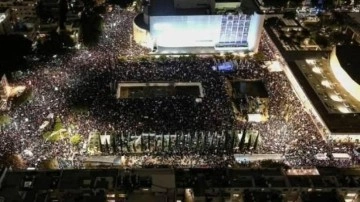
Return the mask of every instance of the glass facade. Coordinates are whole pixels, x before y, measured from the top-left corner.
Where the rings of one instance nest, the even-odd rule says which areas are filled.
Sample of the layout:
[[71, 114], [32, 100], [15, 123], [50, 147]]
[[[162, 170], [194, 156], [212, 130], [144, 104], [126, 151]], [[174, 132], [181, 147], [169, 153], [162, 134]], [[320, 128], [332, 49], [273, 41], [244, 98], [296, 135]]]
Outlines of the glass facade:
[[251, 16], [247, 15], [225, 15], [223, 16], [222, 17], [221, 26], [220, 37], [219, 41], [216, 45], [216, 47], [247, 47], [248, 45], [248, 37], [250, 24]]

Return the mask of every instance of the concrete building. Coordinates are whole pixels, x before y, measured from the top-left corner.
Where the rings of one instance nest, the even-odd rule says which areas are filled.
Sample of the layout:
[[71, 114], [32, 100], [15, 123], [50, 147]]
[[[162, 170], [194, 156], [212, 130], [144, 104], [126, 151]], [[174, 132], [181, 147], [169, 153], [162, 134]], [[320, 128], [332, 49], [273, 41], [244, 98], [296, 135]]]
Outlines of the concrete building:
[[251, 51], [256, 52], [258, 48], [260, 36], [264, 19], [264, 16], [254, 12], [251, 14], [243, 14], [240, 8], [240, 1], [232, 0], [198, 0], [194, 1], [180, 0], [167, 1], [163, 0], [152, 0], [144, 9], [144, 13], [136, 17], [134, 21], [134, 31], [133, 35], [134, 39], [138, 44], [151, 48], [155, 52], [160, 54], [168, 51], [172, 52], [187, 53], [200, 53], [200, 47], [204, 53], [235, 52]]
[[13, 17], [17, 18], [17, 19], [21, 20], [25, 18], [32, 18], [37, 17], [36, 11], [37, 1], [35, 0], [26, 0], [22, 1], [12, 0], [1, 0], [0, 3], [0, 8], [10, 8], [12, 13], [11, 13]]
[[358, 54], [360, 50], [360, 46], [336, 46], [329, 55], [329, 58], [321, 58], [317, 57], [301, 60], [297, 60], [288, 63], [291, 71], [284, 69], [294, 87], [295, 91], [304, 104], [305, 108], [311, 113], [320, 131], [323, 135], [325, 139], [332, 140], [356, 142], [360, 140], [360, 96], [360, 85], [359, 72], [357, 66], [360, 61]]
[[36, 10], [37, 2], [36, 0], [26, 0], [22, 1], [15, 1], [13, 5], [11, 7], [13, 11], [13, 15], [19, 20], [23, 20], [29, 18], [36, 18], [37, 16]]
[[205, 202], [209, 201], [248, 202], [281, 202], [285, 201], [304, 202], [319, 202], [323, 201], [334, 202], [360, 202], [358, 195], [360, 188], [360, 171], [355, 169], [334, 169], [330, 168], [292, 169], [286, 170], [281, 168], [275, 169], [251, 169], [247, 168], [237, 169], [174, 169], [162, 168], [150, 169], [132, 169], [128, 170], [118, 169], [68, 170], [36, 171], [13, 171], [6, 169], [2, 169], [0, 175], [0, 200], [5, 201], [82, 201], [89, 202], [93, 201], [100, 202], [104, 201], [153, 202]]

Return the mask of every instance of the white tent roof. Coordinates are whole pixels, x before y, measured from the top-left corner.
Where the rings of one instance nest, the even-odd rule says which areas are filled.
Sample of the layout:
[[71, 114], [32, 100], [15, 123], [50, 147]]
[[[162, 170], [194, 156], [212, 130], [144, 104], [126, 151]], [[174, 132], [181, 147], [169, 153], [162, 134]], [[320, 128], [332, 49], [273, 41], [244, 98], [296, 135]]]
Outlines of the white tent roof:
[[332, 153], [332, 155], [334, 158], [341, 159], [351, 159], [351, 156], [349, 154], [345, 153]]
[[109, 164], [120, 165], [121, 163], [121, 157], [117, 156], [92, 156], [87, 158], [86, 157], [85, 162], [94, 163], [100, 163]]
[[327, 153], [319, 153], [315, 155], [315, 159], [320, 160], [327, 160], [328, 158], [326, 154]]
[[269, 160], [280, 161], [284, 160], [284, 159], [283, 155], [279, 154], [234, 154], [234, 157], [236, 161], [241, 163], [242, 162], [251, 162], [256, 161]]

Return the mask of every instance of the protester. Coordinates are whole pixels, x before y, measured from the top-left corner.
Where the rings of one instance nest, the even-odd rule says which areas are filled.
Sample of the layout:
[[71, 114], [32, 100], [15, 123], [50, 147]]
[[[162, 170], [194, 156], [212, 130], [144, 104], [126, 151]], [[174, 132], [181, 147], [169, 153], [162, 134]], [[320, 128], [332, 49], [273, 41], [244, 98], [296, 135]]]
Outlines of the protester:
[[[269, 72], [261, 63], [250, 58], [236, 59], [237, 67], [234, 72], [226, 75], [213, 70], [214, 59], [210, 57], [184, 58], [171, 58], [145, 61], [133, 58], [150, 52], [135, 44], [130, 37], [132, 23], [135, 13], [117, 8], [105, 15], [105, 26], [104, 33], [98, 45], [92, 48], [65, 55], [54, 56], [49, 62], [34, 62], [32, 69], [12, 81], [13, 85], [21, 84], [32, 90], [32, 97], [31, 101], [12, 108], [9, 112], [11, 124], [1, 129], [0, 142], [0, 154], [9, 153], [19, 153], [29, 166], [37, 167], [40, 161], [56, 157], [61, 162], [59, 167], [83, 167], [82, 162], [89, 154], [86, 149], [90, 133], [96, 131], [101, 134], [112, 134], [116, 143], [107, 146], [112, 148], [112, 154], [125, 155], [131, 160], [133, 166], [153, 166], [166, 165], [176, 167], [210, 167], [227, 166], [234, 163], [232, 153], [225, 149], [229, 143], [224, 134], [228, 131], [256, 130], [261, 136], [261, 143], [256, 150], [246, 150], [246, 153], [279, 153], [285, 155], [287, 163], [291, 165], [309, 165], [324, 164], [314, 159], [314, 155], [320, 152], [331, 152], [332, 148], [322, 138], [316, 126], [291, 89], [289, 82], [283, 72]], [[233, 112], [230, 98], [226, 91], [226, 77], [233, 77], [247, 79], [263, 79], [270, 96], [269, 121], [265, 123], [248, 123], [236, 121]], [[118, 82], [201, 82], [205, 96], [199, 103], [193, 96], [181, 96], [129, 99], [117, 99], [115, 95]], [[62, 121], [65, 129], [82, 135], [83, 140], [78, 147], [73, 147], [68, 138], [52, 143], [43, 138], [43, 132], [40, 127], [46, 119], [55, 122], [56, 116]], [[177, 135], [168, 138], [165, 146], [162, 139], [153, 140], [143, 137], [140, 155], [138, 149], [128, 146], [132, 136], [144, 133]], [[273, 61], [278, 55], [269, 40], [264, 34], [260, 46], [260, 51], [266, 53], [266, 58]], [[86, 106], [86, 113], [78, 114], [72, 110], [77, 106]], [[341, 152], [351, 152], [351, 147], [343, 147]], [[124, 56], [125, 60], [117, 60], [118, 55]], [[163, 146], [169, 148], [164, 151]], [[109, 149], [104, 154], [110, 153]]]

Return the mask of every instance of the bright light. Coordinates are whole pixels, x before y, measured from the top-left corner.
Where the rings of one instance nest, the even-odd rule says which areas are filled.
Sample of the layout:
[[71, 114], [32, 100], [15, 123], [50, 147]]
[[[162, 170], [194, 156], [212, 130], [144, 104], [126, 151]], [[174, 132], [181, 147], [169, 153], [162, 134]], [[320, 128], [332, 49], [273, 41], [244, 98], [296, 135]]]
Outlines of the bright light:
[[248, 114], [248, 121], [251, 122], [261, 122], [262, 119], [262, 115], [260, 114]]
[[107, 198], [114, 198], [115, 196], [115, 194], [107, 194]]
[[165, 23], [156, 23], [152, 26], [155, 26], [153, 28], [157, 30], [168, 30], [172, 28], [171, 24]]
[[353, 97], [359, 101], [360, 101], [360, 85], [351, 78], [341, 66], [336, 56], [336, 50], [335, 47], [331, 54], [330, 61], [330, 67], [334, 76], [337, 80], [347, 92], [351, 94]]
[[322, 70], [318, 67], [316, 66], [312, 68], [312, 71], [318, 74], [321, 74], [322, 72]]
[[351, 111], [346, 107], [342, 105], [341, 104], [338, 108], [338, 110], [342, 113], [351, 113]]
[[1, 15], [0, 13], [0, 23], [5, 20], [6, 16], [6, 15], [2, 13]]
[[342, 102], [344, 100], [338, 95], [334, 94], [330, 94], [330, 98], [334, 101], [338, 102]]
[[310, 65], [314, 65], [315, 64], [315, 60], [311, 59], [306, 59], [306, 63]]
[[268, 67], [269, 71], [272, 72], [278, 72], [282, 71], [281, 65], [279, 61], [273, 61]]
[[350, 197], [355, 197], [356, 195], [356, 193], [347, 193], [347, 196]]
[[332, 87], [331, 83], [327, 80], [322, 80], [321, 83], [322, 85], [328, 88], [332, 88]]

